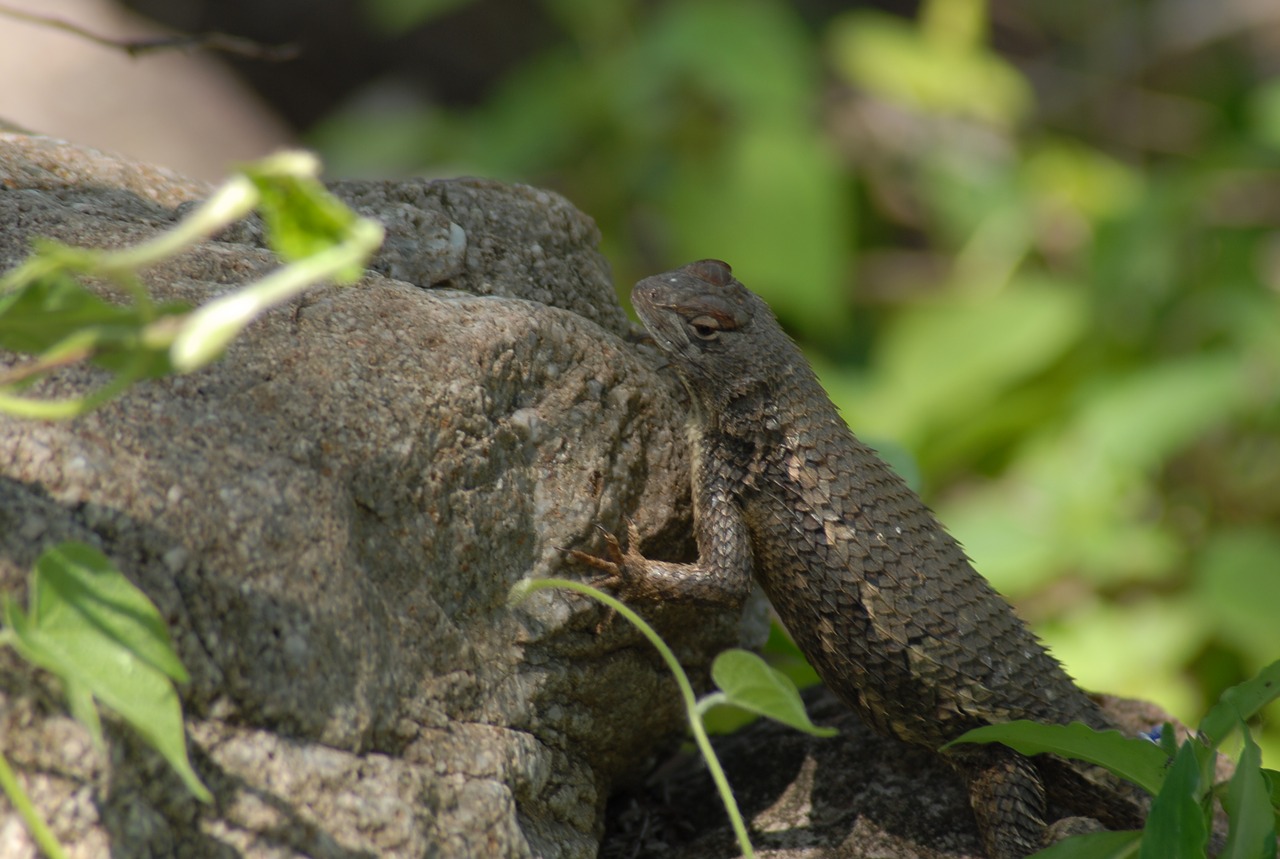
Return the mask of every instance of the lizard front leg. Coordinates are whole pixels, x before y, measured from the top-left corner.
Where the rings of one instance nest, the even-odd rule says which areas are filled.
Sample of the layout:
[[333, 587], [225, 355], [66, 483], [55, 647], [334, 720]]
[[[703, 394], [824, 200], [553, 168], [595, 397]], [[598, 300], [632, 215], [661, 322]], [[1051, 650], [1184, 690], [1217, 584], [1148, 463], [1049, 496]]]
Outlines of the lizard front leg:
[[592, 584], [611, 590], [625, 602], [688, 602], [737, 608], [742, 605], [750, 591], [752, 555], [748, 530], [736, 503], [725, 493], [708, 490], [700, 503], [695, 503], [695, 521], [699, 558], [695, 563], [677, 563], [647, 559], [639, 551], [640, 534], [632, 522], [628, 522], [628, 547], [623, 551], [615, 535], [606, 533], [606, 558], [575, 550], [569, 552], [570, 558], [606, 573]]

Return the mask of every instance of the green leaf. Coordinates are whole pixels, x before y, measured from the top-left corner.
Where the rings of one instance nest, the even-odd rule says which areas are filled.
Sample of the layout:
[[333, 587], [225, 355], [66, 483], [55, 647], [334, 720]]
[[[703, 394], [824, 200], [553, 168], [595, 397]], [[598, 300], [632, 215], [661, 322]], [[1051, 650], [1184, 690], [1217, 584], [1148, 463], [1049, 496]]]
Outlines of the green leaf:
[[832, 736], [838, 733], [835, 729], [815, 726], [809, 719], [795, 685], [784, 675], [771, 667], [755, 654], [741, 649], [730, 649], [718, 655], [712, 666], [712, 679], [725, 695], [725, 702], [816, 736]]
[[[286, 262], [295, 262], [331, 249], [347, 239], [357, 216], [339, 200], [328, 192], [320, 182], [308, 176], [291, 175], [252, 164], [245, 166], [245, 173], [257, 188], [260, 198], [258, 206], [266, 229], [268, 245]], [[362, 259], [335, 275], [342, 281], [355, 281], [364, 272]]]
[[1047, 753], [1096, 764], [1154, 794], [1159, 790], [1164, 778], [1168, 758], [1157, 746], [1146, 740], [1127, 737], [1114, 730], [1098, 731], [1080, 723], [1066, 725], [1044, 724], [1022, 720], [986, 726], [971, 730], [944, 746], [943, 751], [958, 743], [984, 743], [999, 742], [1025, 755]]
[[1243, 723], [1280, 695], [1280, 661], [1275, 661], [1265, 668], [1254, 677], [1223, 692], [1218, 701], [1200, 723], [1199, 731], [1215, 749], [1233, 728]]
[[882, 97], [932, 113], [965, 115], [1004, 125], [1012, 125], [1029, 111], [1032, 101], [1030, 87], [1018, 71], [999, 56], [977, 44], [940, 43], [903, 19], [878, 12], [855, 12], [836, 18], [830, 26], [830, 47], [835, 69], [849, 82]]
[[1261, 768], [1260, 772], [1266, 782], [1268, 789], [1271, 803], [1275, 808], [1280, 809], [1280, 771], [1265, 768]]
[[1128, 859], [1137, 855], [1141, 833], [1137, 831], [1129, 831], [1119, 832], [1110, 831], [1090, 833], [1068, 838], [1034, 854], [1030, 859]]
[[1206, 352], [1186, 358], [1174, 359], [1122, 376], [1108, 376], [1089, 393], [1077, 428], [1100, 457], [1142, 468], [1153, 468], [1235, 412], [1252, 396], [1252, 385], [1237, 354], [1229, 352]]
[[780, 624], [774, 620], [770, 625], [768, 638], [762, 648], [762, 652], [767, 656], [770, 666], [782, 672], [799, 690], [822, 683], [820, 677], [799, 648]]
[[1208, 835], [1204, 810], [1200, 803], [1200, 765], [1193, 742], [1186, 742], [1180, 748], [1159, 792], [1155, 797], [1144, 829], [1140, 859], [1204, 859]]
[[128, 327], [135, 321], [135, 313], [128, 307], [112, 305], [88, 291], [66, 272], [54, 271], [35, 277], [20, 288], [0, 295], [0, 346], [8, 350], [31, 353], [40, 353], [62, 342], [69, 333], [91, 326]]
[[[654, 73], [627, 83], [651, 91], [656, 84], [677, 92], [695, 87], [699, 96], [729, 112], [725, 118], [731, 122], [770, 126], [806, 124], [813, 128], [811, 110], [817, 109], [817, 92], [821, 85], [821, 69], [814, 56], [811, 36], [799, 15], [785, 4], [756, 0], [704, 0], [694, 3], [666, 4], [654, 19], [651, 31], [638, 34], [640, 50], [636, 58], [642, 68], [631, 67], [633, 75], [647, 65]], [[665, 107], [661, 99], [649, 104], [650, 109]], [[642, 125], [653, 121], [640, 118]]]
[[1280, 78], [1273, 78], [1255, 87], [1250, 95], [1248, 106], [1253, 134], [1259, 142], [1275, 150], [1280, 151]]
[[1220, 855], [1221, 859], [1270, 859], [1275, 856], [1277, 844], [1276, 827], [1276, 813], [1271, 803], [1269, 788], [1261, 770], [1261, 750], [1253, 741], [1247, 729], [1242, 727], [1244, 747], [1223, 801], [1224, 806], [1230, 818], [1230, 827], [1226, 845]]
[[46, 633], [57, 635], [64, 633], [76, 634], [88, 624], [176, 682], [186, 682], [190, 679], [173, 649], [165, 622], [148, 597], [120, 573], [103, 554], [84, 544], [68, 542], [46, 550], [37, 561], [32, 609], [34, 622]]
[[[651, 146], [662, 154], [659, 168], [647, 167], [640, 195], [653, 195], [671, 245], [664, 252], [675, 258], [695, 259], [711, 255], [730, 261], [742, 279], [770, 303], [781, 318], [804, 328], [811, 339], [842, 340], [848, 302], [842, 291], [847, 278], [852, 215], [847, 186], [837, 155], [814, 120], [820, 113], [821, 72], [804, 25], [786, 3], [713, 0], [709, 2], [666, 4], [620, 77], [619, 86], [636, 94], [620, 121], [638, 122], [642, 134], [665, 128]], [[609, 91], [602, 96], [615, 102], [619, 96]]]
[[119, 305], [108, 303], [91, 292], [63, 270], [38, 275], [18, 288], [0, 295], [0, 348], [52, 358], [80, 351], [97, 365], [116, 371], [127, 370], [137, 377], [162, 375], [170, 369], [166, 349], [145, 344], [144, 331], [158, 316], [179, 315], [188, 309], [182, 305]]
[[1096, 150], [1073, 141], [1050, 140], [1042, 143], [1030, 153], [1022, 166], [1023, 179], [1038, 203], [1077, 213], [1091, 219], [1101, 219], [1127, 210], [1134, 205], [1143, 189], [1136, 173], [1121, 162]]
[[86, 727], [95, 746], [100, 750], [106, 747], [98, 711], [90, 688], [73, 676], [62, 674], [62, 681], [67, 699], [68, 709], [74, 719]]
[[180, 703], [170, 677], [185, 679], [186, 673], [171, 648], [167, 632], [155, 607], [104, 556], [86, 545], [64, 543], [42, 554], [31, 577], [29, 616], [7, 598], [4, 603], [5, 618], [18, 651], [31, 662], [56, 674], [64, 683], [73, 713], [100, 743], [102, 732], [92, 705], [92, 698], [111, 708], [166, 758], [193, 794], [206, 802], [212, 799], [191, 768], [187, 754]]

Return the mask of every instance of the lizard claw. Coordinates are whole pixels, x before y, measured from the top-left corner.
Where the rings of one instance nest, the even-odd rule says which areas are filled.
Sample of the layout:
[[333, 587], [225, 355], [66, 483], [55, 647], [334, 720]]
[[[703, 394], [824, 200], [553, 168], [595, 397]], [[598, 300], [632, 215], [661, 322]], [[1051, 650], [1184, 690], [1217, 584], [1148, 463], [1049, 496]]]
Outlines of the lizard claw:
[[[628, 544], [629, 549], [633, 551], [638, 551], [641, 540], [641, 536], [637, 526], [632, 518], [626, 516]], [[617, 547], [617, 541], [613, 538], [613, 545]]]
[[616, 537], [610, 532], [597, 525], [605, 540], [605, 558], [575, 549], [565, 551], [570, 559], [606, 573], [607, 575], [591, 582], [592, 586], [615, 587], [623, 581], [622, 571], [625, 563], [625, 553]]
[[[574, 549], [564, 550], [568, 559], [605, 573], [587, 582], [590, 586], [615, 593], [624, 598], [629, 582], [627, 562], [627, 553], [615, 535], [602, 526], [596, 525], [605, 540], [605, 549], [603, 557]], [[633, 520], [626, 517], [628, 545], [633, 552], [641, 540], [639, 531]], [[595, 628], [597, 634], [609, 625], [616, 613], [613, 608], [608, 608], [604, 616]]]

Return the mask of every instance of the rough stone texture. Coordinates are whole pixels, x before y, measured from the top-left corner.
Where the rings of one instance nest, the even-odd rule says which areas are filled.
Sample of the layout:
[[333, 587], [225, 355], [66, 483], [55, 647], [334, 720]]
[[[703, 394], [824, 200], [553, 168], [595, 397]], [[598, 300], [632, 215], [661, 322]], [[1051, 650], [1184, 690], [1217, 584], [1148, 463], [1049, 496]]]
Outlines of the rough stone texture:
[[[826, 688], [814, 687], [803, 692], [806, 708], [815, 723], [837, 728], [841, 734], [829, 739], [812, 737], [762, 719], [731, 735], [712, 739], [749, 829], [756, 855], [770, 859], [980, 859], [984, 856], [964, 783], [938, 756], [918, 746], [877, 735]], [[622, 790], [611, 799], [599, 859], [737, 859], [742, 856], [705, 766], [683, 751], [660, 765], [648, 781]], [[1094, 694], [1093, 699], [1123, 732], [1134, 734], [1171, 722], [1181, 743], [1195, 733], [1151, 702]], [[1225, 842], [1228, 820], [1219, 807], [1209, 853], [1216, 856]], [[1219, 754], [1214, 782], [1228, 782], [1235, 771], [1232, 762]], [[1050, 807], [1056, 815], [1069, 810]]]
[[[160, 606], [193, 681], [181, 690], [193, 763], [217, 801], [207, 808], [189, 797], [161, 761], [122, 728], [108, 725], [109, 754], [99, 755], [64, 710], [58, 683], [0, 650], [0, 729], [5, 751], [55, 830], [77, 856], [592, 856], [596, 852], [605, 799], [615, 779], [637, 771], [680, 729], [675, 688], [648, 647], [623, 623], [593, 635], [600, 612], [579, 597], [540, 595], [512, 611], [506, 592], [521, 577], [566, 573], [558, 546], [599, 546], [595, 525], [633, 515], [658, 552], [688, 552], [687, 482], [678, 391], [618, 335], [628, 333], [589, 220], [553, 194], [481, 181], [347, 185], [341, 193], [389, 222], [391, 240], [372, 268], [412, 282], [373, 275], [348, 288], [321, 288], [255, 322], [219, 363], [198, 373], [143, 384], [73, 423], [38, 423], [0, 415], [0, 589], [24, 602], [26, 574], [43, 547], [71, 538], [99, 547]], [[201, 184], [46, 138], [0, 134], [0, 262], [12, 267], [38, 234], [86, 246], [124, 246], [173, 224], [175, 205], [207, 193]], [[274, 266], [248, 222], [147, 275], [156, 297], [198, 303]], [[673, 611], [656, 621], [684, 631], [676, 641], [694, 669], [739, 635], [739, 618]], [[74, 396], [101, 380], [93, 369], [69, 368], [36, 389], [45, 397]], [[13, 810], [0, 798], [0, 855], [36, 855]]]
[[[813, 738], [764, 719], [734, 734], [713, 741], [743, 814], [749, 823], [756, 856], [781, 859], [979, 859], [983, 856], [963, 783], [937, 756], [917, 747], [876, 735], [826, 689], [816, 688], [805, 692], [806, 706], [816, 723], [837, 727], [841, 735], [828, 739]], [[710, 778], [700, 763], [683, 754], [669, 763], [661, 777], [642, 788], [626, 790], [611, 801], [608, 829], [600, 852], [600, 859], [732, 859], [741, 855]]]
[[[558, 547], [601, 548], [596, 522], [614, 528], [634, 515], [651, 557], [691, 557], [682, 397], [651, 355], [631, 344], [589, 221], [555, 194], [478, 180], [340, 184], [339, 194], [388, 225], [388, 243], [357, 286], [319, 289], [255, 322], [219, 363], [196, 374], [142, 384], [98, 411], [70, 423], [34, 423], [0, 415], [0, 592], [26, 602], [26, 575], [43, 547], [72, 538], [101, 548], [162, 610], [193, 681], [181, 689], [192, 762], [217, 799], [207, 807], [190, 798], [157, 754], [109, 719], [105, 756], [67, 714], [57, 682], [0, 647], [0, 743], [30, 795], [74, 857], [593, 857], [609, 821], [601, 856], [737, 857], [700, 763], [650, 776], [651, 793], [635, 792], [643, 773], [667, 754], [679, 725], [675, 689], [646, 643], [621, 622], [593, 634], [600, 613], [581, 599], [543, 593], [512, 611], [506, 590], [521, 577], [567, 574]], [[837, 740], [816, 740], [764, 723], [719, 744], [762, 857], [975, 857], [976, 835], [961, 785], [930, 755], [872, 735], [856, 718], [819, 696], [816, 717], [843, 728]], [[208, 186], [48, 138], [0, 133], [0, 267], [11, 267], [39, 234], [86, 246], [119, 247], [163, 230]], [[273, 267], [251, 219], [147, 276], [156, 295], [200, 303]], [[651, 617], [697, 675], [713, 651], [760, 632], [758, 612], [743, 619], [687, 608], [658, 610]], [[0, 795], [0, 857], [37, 856], [17, 814]], [[37, 390], [48, 396], [74, 395], [100, 379], [93, 369], [66, 369]], [[607, 810], [609, 793], [630, 786]]]

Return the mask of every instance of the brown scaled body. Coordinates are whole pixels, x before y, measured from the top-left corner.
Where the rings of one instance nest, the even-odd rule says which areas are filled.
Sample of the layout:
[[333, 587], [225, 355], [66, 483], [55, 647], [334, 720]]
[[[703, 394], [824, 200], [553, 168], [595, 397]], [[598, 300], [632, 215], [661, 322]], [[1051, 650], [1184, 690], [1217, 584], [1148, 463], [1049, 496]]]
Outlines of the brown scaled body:
[[[766, 303], [739, 283], [723, 261], [705, 260], [638, 282], [631, 295], [636, 311], [691, 395], [690, 431], [698, 563], [677, 564], [644, 559], [632, 544], [624, 555], [611, 538], [611, 560], [587, 559], [610, 573], [606, 580], [625, 599], [636, 601], [681, 600], [738, 605], [748, 592], [754, 574], [782, 621], [829, 688], [878, 730], [934, 750], [973, 727], [1017, 719], [1111, 727], [1106, 717], [971, 565], [962, 550], [913, 491], [847, 428], [799, 350], [781, 328]], [[1093, 770], [1048, 755], [1028, 759], [1000, 746], [973, 746], [945, 755], [965, 777], [983, 840], [992, 859], [1016, 859], [1043, 847], [1046, 798], [1115, 827], [1139, 827], [1146, 803], [1142, 793]]]

